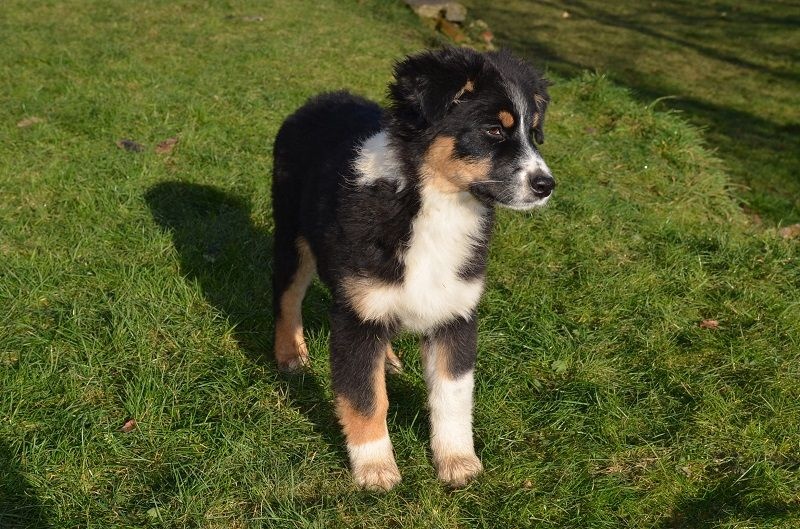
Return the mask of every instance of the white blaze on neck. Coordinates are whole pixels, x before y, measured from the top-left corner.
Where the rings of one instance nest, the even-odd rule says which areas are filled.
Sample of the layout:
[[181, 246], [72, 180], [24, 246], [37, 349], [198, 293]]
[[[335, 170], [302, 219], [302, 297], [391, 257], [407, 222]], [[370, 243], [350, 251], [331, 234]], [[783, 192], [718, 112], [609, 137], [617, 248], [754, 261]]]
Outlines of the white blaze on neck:
[[469, 317], [479, 300], [483, 289], [483, 279], [466, 280], [460, 277], [460, 272], [472, 256], [474, 248], [482, 236], [485, 207], [467, 192], [455, 193], [443, 193], [430, 186], [423, 186], [420, 190], [422, 200], [420, 209], [412, 222], [412, 230], [408, 247], [401, 257], [404, 267], [402, 284], [378, 284], [365, 294], [360, 313], [363, 318], [376, 321], [396, 318], [408, 330], [426, 332], [456, 317]]
[[[400, 257], [404, 267], [402, 284], [387, 284], [377, 281], [368, 290], [359, 304], [359, 315], [365, 319], [375, 321], [399, 320], [406, 329], [419, 332], [425, 332], [455, 317], [467, 317], [479, 302], [483, 287], [482, 279], [463, 280], [459, 273], [473, 255], [474, 248], [483, 236], [485, 207], [468, 192], [447, 193], [436, 190], [433, 186], [421, 184], [420, 189], [421, 207], [412, 221], [410, 241]], [[407, 183], [402, 166], [386, 131], [381, 131], [363, 142], [353, 165], [356, 174], [355, 185], [368, 186], [381, 181], [397, 182], [399, 191]]]

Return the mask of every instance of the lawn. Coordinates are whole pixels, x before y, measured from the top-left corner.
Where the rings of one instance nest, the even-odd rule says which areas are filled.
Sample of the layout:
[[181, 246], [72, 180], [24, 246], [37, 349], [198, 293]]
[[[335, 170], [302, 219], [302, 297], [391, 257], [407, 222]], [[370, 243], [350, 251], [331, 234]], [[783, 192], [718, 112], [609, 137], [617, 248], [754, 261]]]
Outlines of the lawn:
[[[0, 5], [0, 443], [0, 528], [127, 527], [530, 527], [799, 527], [800, 513], [800, 247], [770, 227], [757, 227], [739, 206], [740, 188], [731, 185], [730, 165], [708, 149], [690, 111], [679, 114], [648, 104], [602, 75], [582, 73], [568, 80], [556, 72], [544, 154], [560, 183], [548, 209], [530, 215], [502, 211], [493, 245], [486, 296], [481, 304], [474, 435], [486, 472], [465, 490], [448, 491], [437, 482], [430, 461], [424, 387], [415, 337], [403, 336], [395, 344], [407, 371], [389, 382], [389, 426], [404, 482], [387, 495], [360, 492], [351, 484], [343, 442], [332, 411], [326, 349], [328, 293], [314, 284], [304, 311], [313, 369], [299, 378], [279, 375], [271, 360], [271, 143], [282, 118], [317, 91], [344, 87], [381, 101], [394, 59], [425, 46], [432, 38], [402, 5], [380, 1], [208, 2], [39, 1], [7, 0]], [[139, 153], [117, 147], [123, 138], [143, 146]], [[179, 139], [172, 149], [155, 147], [166, 138]]]

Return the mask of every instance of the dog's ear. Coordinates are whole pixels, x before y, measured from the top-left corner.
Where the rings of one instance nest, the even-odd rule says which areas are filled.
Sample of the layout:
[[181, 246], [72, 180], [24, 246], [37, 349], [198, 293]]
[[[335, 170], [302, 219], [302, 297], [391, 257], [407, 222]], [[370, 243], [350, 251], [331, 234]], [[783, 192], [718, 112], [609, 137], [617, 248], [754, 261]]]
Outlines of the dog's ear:
[[470, 96], [476, 89], [476, 83], [482, 69], [485, 59], [479, 52], [465, 48], [444, 48], [411, 56], [395, 65], [395, 81], [388, 87], [392, 110], [396, 122], [403, 121], [407, 125], [413, 123], [417, 129], [422, 129], [442, 119], [452, 107]]

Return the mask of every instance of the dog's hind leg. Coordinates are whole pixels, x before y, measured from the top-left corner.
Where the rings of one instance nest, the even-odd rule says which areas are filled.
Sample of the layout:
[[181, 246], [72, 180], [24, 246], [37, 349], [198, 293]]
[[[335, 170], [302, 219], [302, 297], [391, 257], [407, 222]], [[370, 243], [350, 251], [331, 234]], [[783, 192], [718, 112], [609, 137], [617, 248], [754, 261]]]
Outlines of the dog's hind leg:
[[274, 351], [278, 369], [284, 372], [294, 372], [309, 364], [308, 353], [303, 334], [302, 313], [302, 301], [315, 272], [315, 259], [306, 241], [302, 238], [280, 237], [276, 232], [273, 284], [273, 304], [275, 319], [275, 328]]
[[422, 357], [426, 382], [428, 387], [431, 428], [431, 445], [439, 479], [452, 487], [461, 487], [482, 471], [482, 465], [475, 452], [472, 431], [474, 372], [477, 344], [477, 326], [473, 315], [469, 320], [459, 319], [437, 329], [423, 340]]
[[387, 344], [385, 369], [387, 374], [394, 375], [401, 374], [403, 371], [403, 366], [401, 361], [395, 353], [392, 348], [391, 343]]
[[359, 486], [369, 490], [389, 490], [401, 481], [401, 477], [395, 461], [387, 426], [388, 399], [385, 381], [386, 357], [389, 344], [387, 329], [379, 325], [362, 322], [346, 308], [334, 306], [331, 312], [331, 366], [333, 387], [336, 397], [336, 410], [345, 435], [353, 476]]

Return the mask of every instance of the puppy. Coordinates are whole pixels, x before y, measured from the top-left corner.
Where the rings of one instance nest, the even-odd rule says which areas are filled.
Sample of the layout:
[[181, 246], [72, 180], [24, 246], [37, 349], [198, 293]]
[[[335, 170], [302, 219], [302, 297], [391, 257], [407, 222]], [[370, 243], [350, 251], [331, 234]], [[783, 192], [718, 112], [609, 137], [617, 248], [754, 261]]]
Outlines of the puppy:
[[488, 249], [494, 218], [494, 204], [522, 211], [546, 204], [556, 184], [536, 145], [542, 143], [544, 118], [549, 99], [546, 81], [526, 63], [507, 52], [482, 53], [462, 48], [449, 48], [412, 55], [396, 65], [386, 112], [374, 103], [345, 92], [327, 93], [312, 99], [283, 122], [274, 144], [274, 271], [275, 357], [280, 370], [295, 371], [308, 363], [301, 318], [301, 303], [315, 270], [332, 293], [330, 351], [333, 390], [355, 481], [368, 490], [389, 490], [401, 480], [386, 426], [388, 403], [384, 374], [401, 368], [389, 341], [401, 330], [422, 334], [422, 357], [429, 396], [432, 452], [440, 480], [454, 487], [463, 486], [483, 469], [472, 442], [473, 374], [477, 344], [476, 307], [483, 291]]

